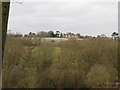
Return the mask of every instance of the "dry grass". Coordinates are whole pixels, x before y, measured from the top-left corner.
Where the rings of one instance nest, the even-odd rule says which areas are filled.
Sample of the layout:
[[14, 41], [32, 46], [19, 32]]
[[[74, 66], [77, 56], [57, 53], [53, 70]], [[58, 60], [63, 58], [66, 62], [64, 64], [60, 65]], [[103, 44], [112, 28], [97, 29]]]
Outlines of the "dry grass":
[[80, 41], [75, 40], [65, 41], [57, 43], [53, 42], [46, 42], [34, 44], [30, 41], [23, 40], [18, 38], [7, 38], [5, 53], [4, 59], [3, 74], [3, 87], [22, 88], [69, 88], [98, 87], [106, 87], [106, 83], [112, 81], [116, 80], [118, 76], [117, 68], [118, 68], [117, 60], [118, 56], [118, 42], [114, 40], [110, 39], [91, 39]]

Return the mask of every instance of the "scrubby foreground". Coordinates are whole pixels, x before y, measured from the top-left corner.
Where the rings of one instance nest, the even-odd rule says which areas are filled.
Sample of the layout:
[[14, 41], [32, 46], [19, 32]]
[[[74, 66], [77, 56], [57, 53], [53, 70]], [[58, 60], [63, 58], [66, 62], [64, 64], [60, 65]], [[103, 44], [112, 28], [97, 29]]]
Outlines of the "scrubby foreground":
[[118, 54], [118, 45], [117, 41], [110, 39], [100, 38], [102, 39], [88, 39], [80, 41], [74, 40], [65, 41], [57, 43], [52, 41], [50, 42], [42, 42], [39, 40], [35, 41], [37, 40], [32, 41], [19, 38], [13, 38], [8, 37], [7, 39], [5, 52], [3, 70], [3, 87], [6, 88], [77, 88], [100, 87], [107, 88], [105, 87], [110, 87], [112, 86], [107, 83], [112, 82], [118, 79], [118, 74], [117, 70], [118, 66], [117, 62]]

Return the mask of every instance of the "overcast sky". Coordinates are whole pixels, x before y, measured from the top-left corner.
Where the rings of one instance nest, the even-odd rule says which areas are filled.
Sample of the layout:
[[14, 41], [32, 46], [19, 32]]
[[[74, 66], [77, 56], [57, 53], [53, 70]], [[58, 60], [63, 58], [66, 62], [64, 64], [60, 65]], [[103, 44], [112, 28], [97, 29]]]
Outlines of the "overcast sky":
[[[79, 2], [71, 0], [65, 2], [58, 0], [60, 2], [51, 2], [47, 0], [44, 2], [25, 2], [25, 0], [24, 0], [23, 4], [17, 4], [11, 3], [10, 9], [10, 13], [8, 29], [10, 30], [14, 33], [21, 33], [23, 34], [31, 32], [48, 31], [52, 30], [54, 31], [58, 30], [64, 33], [68, 32], [79, 33], [83, 35], [91, 35], [95, 36], [99, 34], [105, 34], [108, 36], [110, 36], [112, 32], [116, 31], [117, 33], [118, 31], [118, 5], [117, 0], [114, 2], [87, 2], [89, 1], [83, 2]], [[99, 0], [95, 0], [97, 1]]]

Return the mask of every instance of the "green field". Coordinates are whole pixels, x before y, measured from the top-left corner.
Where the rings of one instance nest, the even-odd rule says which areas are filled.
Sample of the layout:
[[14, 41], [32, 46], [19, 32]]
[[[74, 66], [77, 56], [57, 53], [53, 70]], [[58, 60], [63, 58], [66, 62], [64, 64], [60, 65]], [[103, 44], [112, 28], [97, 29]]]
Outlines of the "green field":
[[106, 38], [94, 39], [86, 39], [81, 41], [73, 40], [58, 42], [59, 43], [53, 42], [43, 42], [35, 40], [34, 43], [30, 40], [27, 40], [18, 38], [8, 37], [6, 43], [3, 70], [3, 87], [6, 88], [10, 88], [8, 87], [15, 88], [86, 88], [93, 87], [91, 88], [98, 87], [107, 87], [107, 82], [112, 82], [118, 79], [118, 74], [117, 70], [118, 66], [117, 62], [118, 54], [118, 42], [115, 40], [110, 39]]

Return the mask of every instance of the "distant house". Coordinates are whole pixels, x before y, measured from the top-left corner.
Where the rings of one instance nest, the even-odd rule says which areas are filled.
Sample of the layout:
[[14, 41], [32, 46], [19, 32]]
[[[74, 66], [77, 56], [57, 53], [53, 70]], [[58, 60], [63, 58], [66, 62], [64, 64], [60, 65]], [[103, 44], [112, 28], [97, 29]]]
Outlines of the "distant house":
[[68, 33], [66, 34], [66, 38], [80, 38], [80, 34]]
[[79, 33], [75, 35], [77, 37], [75, 38], [80, 38], [80, 34]]

